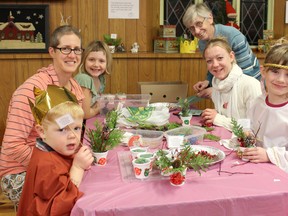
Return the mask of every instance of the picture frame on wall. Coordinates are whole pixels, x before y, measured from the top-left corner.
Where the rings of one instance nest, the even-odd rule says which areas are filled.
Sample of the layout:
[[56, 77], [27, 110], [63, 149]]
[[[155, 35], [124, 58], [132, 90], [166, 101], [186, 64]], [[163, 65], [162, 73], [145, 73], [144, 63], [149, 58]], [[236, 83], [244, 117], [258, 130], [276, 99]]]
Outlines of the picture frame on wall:
[[47, 53], [49, 45], [49, 5], [40, 4], [38, 5], [32, 5], [24, 4], [26, 5], [16, 4], [14, 5], [0, 4], [0, 53]]

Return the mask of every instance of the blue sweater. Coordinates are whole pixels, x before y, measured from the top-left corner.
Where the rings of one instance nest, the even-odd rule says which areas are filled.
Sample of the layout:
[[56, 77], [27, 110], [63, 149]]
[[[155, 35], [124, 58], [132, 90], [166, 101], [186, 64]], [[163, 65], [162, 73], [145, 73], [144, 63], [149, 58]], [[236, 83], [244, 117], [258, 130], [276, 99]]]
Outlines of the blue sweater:
[[[240, 31], [233, 27], [220, 24], [216, 24], [215, 26], [215, 30], [214, 37], [225, 37], [230, 45], [235, 54], [236, 61], [238, 65], [243, 71], [244, 74], [254, 77], [259, 80], [261, 78], [259, 62], [255, 55], [253, 53], [248, 43], [246, 38]], [[207, 41], [200, 40], [199, 43], [199, 48], [202, 53], [206, 47]], [[211, 73], [207, 73], [207, 79], [211, 85], [211, 83], [213, 76]]]

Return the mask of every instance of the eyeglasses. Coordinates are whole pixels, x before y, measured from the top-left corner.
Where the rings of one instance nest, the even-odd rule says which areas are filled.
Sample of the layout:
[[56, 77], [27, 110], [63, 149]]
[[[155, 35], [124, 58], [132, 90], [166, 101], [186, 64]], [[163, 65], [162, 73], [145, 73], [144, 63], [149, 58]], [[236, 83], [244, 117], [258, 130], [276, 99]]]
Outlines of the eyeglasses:
[[192, 33], [194, 33], [196, 29], [196, 28], [200, 28], [204, 25], [203, 24], [207, 18], [206, 16], [202, 22], [201, 21], [197, 21], [194, 26], [190, 26], [189, 29]]
[[77, 55], [81, 55], [83, 53], [84, 49], [80, 48], [76, 48], [74, 49], [66, 47], [61, 48], [57, 47], [54, 48], [60, 50], [61, 53], [67, 55], [69, 55], [72, 51]]

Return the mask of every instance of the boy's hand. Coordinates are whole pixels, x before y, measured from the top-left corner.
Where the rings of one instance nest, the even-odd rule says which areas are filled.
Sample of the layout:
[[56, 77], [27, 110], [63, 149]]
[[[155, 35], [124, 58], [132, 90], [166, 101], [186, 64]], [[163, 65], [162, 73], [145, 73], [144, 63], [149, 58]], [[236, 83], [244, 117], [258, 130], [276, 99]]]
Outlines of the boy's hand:
[[90, 147], [86, 146], [82, 146], [79, 150], [75, 155], [73, 162], [73, 166], [80, 168], [84, 170], [89, 168], [94, 160], [93, 157]]

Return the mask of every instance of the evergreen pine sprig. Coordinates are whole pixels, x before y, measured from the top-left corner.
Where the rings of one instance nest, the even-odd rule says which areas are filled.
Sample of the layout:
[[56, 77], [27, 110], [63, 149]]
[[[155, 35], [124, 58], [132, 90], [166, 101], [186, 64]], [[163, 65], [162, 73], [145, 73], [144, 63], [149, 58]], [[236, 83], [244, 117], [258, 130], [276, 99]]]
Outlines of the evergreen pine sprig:
[[181, 116], [184, 117], [188, 117], [190, 113], [190, 103], [187, 98], [183, 99], [184, 98], [180, 98], [178, 102], [178, 103], [181, 108]]
[[180, 151], [177, 151], [173, 153], [171, 157], [167, 156], [167, 155], [163, 150], [159, 150], [157, 153], [157, 159], [155, 162], [157, 166], [161, 169], [165, 169], [164, 173], [175, 172], [179, 171], [181, 172], [185, 170], [187, 168], [192, 169], [200, 175], [201, 175], [201, 171], [204, 171], [204, 173], [209, 165], [213, 160], [204, 156], [198, 154], [192, 150], [190, 146], [186, 146], [185, 148]]
[[245, 138], [245, 134], [244, 133], [243, 128], [242, 126], [238, 124], [237, 119], [236, 121], [233, 117], [231, 120], [232, 127], [232, 131], [235, 135], [236, 137], [240, 139], [244, 139]]
[[109, 112], [108, 112], [106, 116], [106, 122], [103, 126], [99, 121], [96, 120], [94, 124], [95, 125], [95, 129], [91, 129], [90, 127], [86, 133], [86, 134], [89, 140], [88, 141], [90, 144], [93, 151], [94, 152], [104, 152], [112, 149], [118, 145], [123, 137], [124, 132], [116, 128], [116, 125], [119, 114], [117, 111], [113, 110]]

